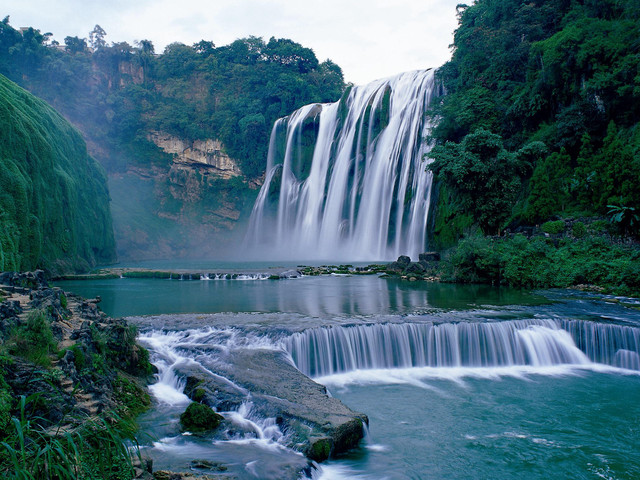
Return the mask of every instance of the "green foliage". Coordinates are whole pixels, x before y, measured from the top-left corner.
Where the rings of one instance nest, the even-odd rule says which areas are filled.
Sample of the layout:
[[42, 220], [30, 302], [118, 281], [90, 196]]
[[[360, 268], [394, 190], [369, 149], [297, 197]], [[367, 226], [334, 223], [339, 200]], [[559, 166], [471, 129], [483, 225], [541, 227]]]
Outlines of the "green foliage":
[[530, 156], [534, 155], [535, 145], [529, 145], [515, 153], [506, 152], [500, 136], [483, 129], [479, 129], [474, 133], [467, 135], [461, 143], [448, 142], [444, 145], [434, 147], [429, 156], [435, 160], [427, 167], [452, 190], [463, 211], [471, 214], [485, 232], [491, 233], [499, 231], [511, 215], [511, 209], [517, 198], [521, 185], [521, 179], [531, 168]]
[[29, 313], [25, 322], [12, 331], [7, 342], [8, 350], [10, 354], [22, 357], [38, 365], [46, 367], [51, 365], [50, 354], [55, 353], [57, 349], [57, 344], [52, 332], [49, 320], [43, 310], [32, 310]]
[[88, 156], [85, 145], [80, 136], [68, 123], [48, 106], [0, 75], [0, 183], [0, 270], [24, 270], [43, 268], [56, 272], [74, 269], [85, 269], [99, 262], [114, 260], [115, 251], [105, 178], [101, 168]]
[[34, 397], [26, 398], [22, 396], [19, 402], [19, 417], [11, 418], [11, 425], [0, 446], [0, 472], [6, 479], [75, 479], [80, 478], [114, 480], [129, 480], [135, 477], [131, 455], [128, 445], [128, 439], [132, 438], [133, 424], [120, 421], [109, 422], [101, 419], [93, 420], [86, 419], [78, 429], [54, 435], [47, 430], [41, 418], [31, 417], [27, 414], [29, 403], [36, 401]]
[[0, 438], [7, 436], [7, 430], [10, 426], [11, 418], [11, 411], [14, 404], [10, 388], [5, 379], [6, 371], [6, 365], [10, 362], [10, 358], [2, 351], [0, 351]]
[[[571, 2], [564, 0], [503, 1], [479, 0], [469, 6], [459, 5], [459, 27], [455, 33], [452, 59], [438, 71], [448, 95], [432, 111], [441, 118], [432, 135], [439, 145], [435, 152], [440, 170], [482, 176], [483, 172], [462, 162], [466, 138], [487, 130], [498, 136], [507, 151], [517, 151], [531, 142], [541, 142], [547, 150], [534, 157], [529, 171], [500, 171], [501, 182], [517, 190], [499, 199], [487, 198], [484, 188], [460, 192], [466, 199], [458, 205], [458, 215], [469, 215], [487, 231], [486, 215], [498, 215], [489, 230], [506, 223], [537, 223], [568, 212], [597, 216], [605, 215], [612, 204], [640, 209], [640, 100], [640, 58], [637, 54], [638, 25], [640, 12], [635, 1]], [[445, 174], [451, 198], [457, 198], [456, 184]], [[486, 204], [504, 204], [484, 214], [477, 206]]]
[[121, 405], [118, 411], [122, 417], [133, 418], [147, 410], [151, 404], [151, 399], [147, 391], [143, 388], [134, 380], [121, 373], [119, 373], [113, 383], [114, 395], [115, 400]]
[[0, 28], [0, 72], [51, 102], [75, 123], [80, 124], [92, 141], [105, 147], [105, 157], [100, 159], [110, 170], [126, 170], [125, 156], [144, 165], [156, 159], [165, 166], [169, 160], [145, 137], [149, 131], [162, 131], [189, 140], [216, 138], [222, 141], [228, 154], [239, 161], [243, 172], [250, 177], [260, 176], [264, 167], [270, 130], [275, 120], [308, 103], [338, 100], [345, 86], [341, 69], [330, 60], [320, 63], [312, 50], [290, 40], [272, 38], [267, 42], [257, 37], [241, 38], [226, 46], [217, 47], [211, 42], [203, 40], [191, 46], [175, 43], [168, 45], [162, 54], [154, 55], [153, 44], [145, 39], [133, 47], [124, 42], [107, 45], [103, 38], [106, 32], [97, 25], [91, 33], [92, 43], [101, 45], [92, 53], [80, 39], [68, 37], [67, 52], [46, 47], [38, 36], [40, 31], [31, 29], [33, 39], [30, 43], [7, 23]]
[[209, 406], [203, 404], [192, 402], [180, 416], [180, 422], [183, 429], [195, 433], [202, 433], [216, 429], [219, 425], [223, 417], [213, 411]]
[[475, 235], [464, 238], [443, 262], [443, 280], [473, 283], [490, 283], [496, 285], [508, 285], [518, 287], [540, 288], [554, 287], [563, 288], [580, 284], [592, 284], [601, 286], [616, 294], [636, 296], [640, 294], [640, 277], [635, 276], [640, 269], [640, 250], [636, 247], [617, 245], [601, 237], [586, 237], [579, 239], [564, 238], [558, 243], [540, 236], [529, 238], [519, 235], [509, 238], [494, 238]]
[[586, 235], [587, 229], [584, 223], [579, 221], [577, 221], [573, 223], [572, 228], [572, 235], [576, 238], [582, 238]]
[[559, 234], [563, 232], [565, 228], [565, 222], [562, 220], [558, 220], [556, 221], [549, 221], [542, 224], [540, 228], [543, 232], [551, 234]]
[[640, 224], [640, 216], [634, 207], [629, 207], [621, 204], [619, 205], [606, 205], [610, 210], [607, 212], [610, 217], [609, 221], [617, 226], [619, 230], [628, 233], [632, 231], [637, 231]]
[[60, 294], [60, 302], [61, 306], [63, 309], [67, 309], [68, 303], [68, 301], [66, 296], [63, 291]]

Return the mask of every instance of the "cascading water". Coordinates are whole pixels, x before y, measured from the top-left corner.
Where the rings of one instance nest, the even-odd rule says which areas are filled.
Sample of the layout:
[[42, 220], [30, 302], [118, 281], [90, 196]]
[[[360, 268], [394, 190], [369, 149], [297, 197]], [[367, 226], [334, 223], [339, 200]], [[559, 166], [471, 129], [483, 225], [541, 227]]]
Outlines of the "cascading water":
[[385, 260], [405, 254], [415, 257], [426, 248], [426, 230], [431, 191], [432, 175], [426, 171], [424, 157], [430, 147], [424, 140], [433, 124], [424, 114], [436, 92], [433, 70], [409, 72], [362, 86], [354, 87], [337, 103], [308, 105], [275, 123], [271, 136], [265, 181], [254, 206], [246, 239], [247, 248], [265, 250], [274, 257], [308, 259]]
[[520, 320], [485, 323], [418, 324], [414, 323], [366, 325], [311, 329], [293, 335], [285, 341], [285, 347], [291, 355], [295, 365], [304, 373], [313, 377], [325, 376], [361, 369], [377, 369], [423, 367], [488, 367], [521, 366], [543, 367], [566, 364], [585, 365], [595, 362], [638, 371], [640, 348], [640, 329], [636, 328], [579, 321], [561, 322], [550, 320]]

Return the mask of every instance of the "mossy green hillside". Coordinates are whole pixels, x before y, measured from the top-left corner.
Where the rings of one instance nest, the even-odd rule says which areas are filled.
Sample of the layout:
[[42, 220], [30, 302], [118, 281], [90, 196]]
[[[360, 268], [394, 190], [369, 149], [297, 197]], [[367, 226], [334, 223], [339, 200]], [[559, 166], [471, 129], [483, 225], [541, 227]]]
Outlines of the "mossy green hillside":
[[115, 248], [109, 208], [109, 197], [104, 173], [100, 166], [88, 155], [85, 143], [77, 131], [47, 104], [0, 75], [0, 270], [24, 270], [43, 268], [52, 272], [83, 270], [100, 263], [115, 261]]

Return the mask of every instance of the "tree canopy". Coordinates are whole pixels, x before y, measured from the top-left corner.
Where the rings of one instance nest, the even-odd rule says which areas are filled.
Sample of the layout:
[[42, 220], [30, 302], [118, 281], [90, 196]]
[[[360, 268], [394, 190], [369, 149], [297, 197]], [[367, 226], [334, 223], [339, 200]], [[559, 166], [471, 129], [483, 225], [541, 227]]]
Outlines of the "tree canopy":
[[[612, 205], [640, 209], [640, 126], [640, 5], [634, 0], [478, 0], [472, 6], [458, 5], [459, 26], [455, 33], [452, 60], [443, 66], [438, 74], [448, 93], [434, 111], [441, 119], [432, 136], [441, 146], [430, 154], [436, 161], [433, 168], [442, 178], [453, 197], [460, 195], [468, 199], [458, 205], [460, 214], [470, 215], [487, 231], [493, 231], [497, 225], [490, 226], [475, 205], [484, 202], [487, 189], [494, 188], [484, 180], [466, 180], [483, 184], [471, 191], [449, 174], [461, 166], [461, 159], [467, 158], [468, 144], [479, 136], [493, 141], [514, 155], [531, 142], [543, 142], [546, 154], [536, 157], [528, 170], [505, 170], [499, 174], [510, 177], [500, 180], [511, 187], [499, 186], [505, 199], [495, 217], [499, 224], [543, 221], [556, 215], [570, 214], [604, 215]], [[478, 160], [484, 169], [500, 169], [495, 155]], [[479, 167], [475, 166], [468, 172], [472, 176]]]
[[[288, 39], [249, 37], [236, 40], [229, 45], [218, 47], [211, 41], [203, 40], [191, 46], [175, 43], [168, 45], [162, 54], [157, 54], [151, 41], [144, 39], [132, 46], [125, 42], [105, 43], [106, 32], [97, 24], [89, 34], [89, 40], [67, 36], [64, 51], [46, 44], [45, 36], [35, 29], [29, 29], [22, 34], [11, 27], [7, 20], [0, 25], [0, 72], [51, 103], [83, 130], [90, 140], [102, 147], [100, 159], [109, 170], [125, 169], [124, 158], [134, 158], [143, 163], [159, 158], [147, 139], [148, 131], [158, 130], [189, 140], [216, 138], [221, 140], [230, 156], [238, 160], [244, 173], [250, 177], [260, 176], [265, 166], [270, 130], [274, 121], [307, 103], [337, 101], [345, 88], [342, 70], [332, 61], [319, 62], [312, 50]], [[136, 152], [128, 156], [122, 152]]]

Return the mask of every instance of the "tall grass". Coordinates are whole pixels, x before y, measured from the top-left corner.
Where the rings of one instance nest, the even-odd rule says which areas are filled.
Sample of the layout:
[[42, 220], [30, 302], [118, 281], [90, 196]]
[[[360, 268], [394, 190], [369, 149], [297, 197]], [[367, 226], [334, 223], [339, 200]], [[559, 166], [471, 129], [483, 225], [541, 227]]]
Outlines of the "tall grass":
[[46, 422], [43, 418], [27, 416], [28, 404], [35, 400], [34, 396], [27, 397], [21, 396], [19, 403], [19, 418], [14, 417], [5, 435], [5, 440], [0, 443], [0, 475], [7, 480], [64, 480], [68, 479], [115, 480], [129, 480], [134, 478], [133, 456], [140, 455], [138, 445], [134, 437], [135, 427], [134, 423], [112, 415], [106, 418], [87, 418], [78, 426], [71, 428], [62, 425], [46, 428]]

